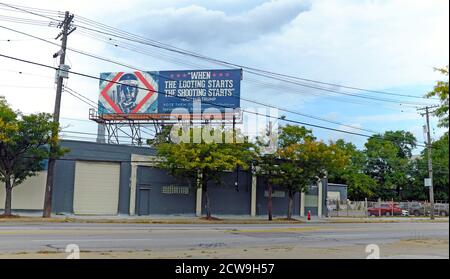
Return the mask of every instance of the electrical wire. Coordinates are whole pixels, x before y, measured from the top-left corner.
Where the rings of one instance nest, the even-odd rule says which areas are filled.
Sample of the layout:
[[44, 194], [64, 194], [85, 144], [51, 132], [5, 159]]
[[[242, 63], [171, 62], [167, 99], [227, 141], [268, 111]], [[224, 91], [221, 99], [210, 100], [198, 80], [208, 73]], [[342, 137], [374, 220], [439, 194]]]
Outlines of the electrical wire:
[[[233, 63], [209, 57], [190, 51], [179, 48], [153, 40], [136, 35], [77, 15], [77, 19], [83, 24], [101, 29], [101, 30], [95, 29], [80, 25], [76, 25], [81, 28], [95, 32], [116, 37], [143, 44], [164, 49], [170, 51], [215, 63], [234, 67], [244, 69], [248, 72], [269, 78], [273, 78], [287, 82], [292, 82], [292, 79], [305, 81], [325, 85], [333, 86], [372, 93], [377, 93], [382, 94], [412, 98], [427, 99], [423, 97], [404, 94], [400, 94], [384, 91], [367, 89], [358, 87], [326, 82], [273, 72], [243, 65]], [[17, 6], [0, 3], [1, 5], [24, 12], [54, 20], [56, 19], [31, 11], [30, 12], [30, 7]], [[350, 96], [389, 102], [397, 102], [394, 100], [387, 100], [347, 93]], [[329, 89], [297, 83], [299, 85], [321, 90], [330, 91], [341, 95], [343, 92], [332, 91]], [[61, 12], [39, 9], [34, 9], [34, 11], [49, 12], [56, 14], [61, 15]], [[100, 31], [102, 30], [107, 30], [108, 32]], [[280, 77], [289, 79], [279, 79]], [[125, 33], [128, 37], [124, 36]]]
[[[319, 117], [306, 114], [283, 108], [276, 106], [265, 104], [261, 102], [242, 97], [240, 99], [253, 103], [266, 106], [267, 107], [275, 108], [280, 110], [298, 115], [309, 118], [330, 123], [339, 125], [353, 129], [376, 133], [375, 131], [361, 128], [334, 121], [324, 119]], [[115, 61], [111, 59], [103, 57], [83, 51], [76, 49], [67, 47], [67, 49], [86, 56], [97, 59], [107, 62], [126, 67], [132, 69], [140, 71], [145, 71], [137, 67], [120, 62]], [[23, 32], [17, 30], [2, 26], [0, 27], [23, 35], [32, 37], [39, 40], [55, 45], [59, 45], [58, 44], [36, 36]], [[155, 73], [154, 74], [165, 79], [169, 80], [173, 80], [168, 77]], [[235, 96], [231, 97], [239, 98]]]
[[[248, 72], [255, 74], [259, 72], [258, 74], [269, 78], [273, 78], [284, 81], [289, 82], [291, 80], [281, 79], [275, 78], [275, 76], [292, 79], [300, 80], [317, 83], [324, 85], [327, 85], [345, 88], [355, 90], [364, 91], [374, 93], [378, 93], [388, 95], [392, 95], [404, 97], [423, 99], [428, 99], [428, 98], [404, 94], [399, 94], [395, 93], [376, 90], [373, 90], [356, 87], [324, 82], [311, 79], [307, 79], [273, 72], [259, 69], [242, 65], [232, 63], [208, 57], [189, 51], [184, 50], [160, 43], [156, 41], [152, 40], [152, 44], [135, 38], [125, 37], [122, 35], [115, 33], [105, 32], [84, 26], [78, 25], [81, 28], [95, 32], [120, 38], [151, 46], [160, 48], [182, 54], [191, 56], [195, 58], [203, 59], [211, 62], [212, 61], [222, 65], [233, 66], [233, 67], [245, 69]], [[323, 90], [327, 88], [312, 87], [321, 90]], [[85, 20], [85, 24], [89, 25], [88, 21]], [[357, 96], [362, 97], [361, 95], [351, 94]], [[303, 86], [307, 86], [304, 84], [297, 84]], [[94, 24], [90, 24], [91, 26], [95, 26]]]
[[[134, 48], [127, 47], [117, 43], [110, 40], [100, 39], [98, 35], [97, 36], [89, 34], [81, 29], [77, 34], [80, 34], [89, 38], [117, 47], [129, 50], [138, 53], [142, 54], [156, 58], [160, 60], [166, 60], [178, 64], [188, 65], [196, 67], [202, 69], [207, 66], [199, 66], [196, 64], [175, 58], [159, 53], [153, 53], [148, 51], [144, 51]], [[284, 90], [283, 92], [299, 94], [306, 96], [310, 95], [321, 96], [330, 96], [326, 99], [329, 99], [341, 102], [358, 104], [367, 106], [367, 103], [359, 102], [355, 100], [346, 99], [342, 99], [342, 97], [338, 99], [334, 98], [337, 95], [334, 93], [329, 93], [323, 92], [319, 94], [318, 92], [301, 92], [298, 88], [290, 87], [284, 84], [282, 85], [279, 84], [275, 85], [271, 83], [265, 83], [259, 82], [250, 78], [245, 78], [244, 82], [248, 81], [254, 83], [265, 85], [265, 87], [270, 87], [277, 90]], [[124, 63], [115, 61], [114, 63], [118, 65], [125, 66]], [[398, 112], [398, 108], [393, 108], [387, 107], [394, 110]], [[109, 58], [107, 62], [112, 62]], [[100, 59], [105, 61], [105, 59], [99, 58]]]
[[[392, 141], [383, 138], [378, 135], [369, 135], [360, 133], [352, 132], [334, 128], [294, 120], [281, 117], [273, 116], [252, 111], [242, 110], [240, 111], [277, 120], [281, 121], [296, 124], [312, 127], [328, 130], [369, 138], [373, 138], [385, 141]], [[8, 59], [17, 61], [33, 65], [47, 68], [51, 68], [56, 70], [59, 68], [28, 60], [10, 56], [2, 54], [0, 56]], [[83, 77], [112, 83], [120, 85], [126, 85], [120, 82], [97, 77], [84, 73], [67, 70], [67, 72]], [[222, 107], [226, 108], [233, 109], [232, 107], [206, 102], [203, 103], [218, 107]], [[136, 86], [137, 89], [139, 89], [153, 92], [157, 94], [164, 94], [164, 92], [160, 92]], [[174, 96], [174, 97], [185, 100], [193, 100], [192, 98], [182, 97], [178, 96]], [[420, 146], [425, 147], [425, 145], [418, 144], [415, 146]]]

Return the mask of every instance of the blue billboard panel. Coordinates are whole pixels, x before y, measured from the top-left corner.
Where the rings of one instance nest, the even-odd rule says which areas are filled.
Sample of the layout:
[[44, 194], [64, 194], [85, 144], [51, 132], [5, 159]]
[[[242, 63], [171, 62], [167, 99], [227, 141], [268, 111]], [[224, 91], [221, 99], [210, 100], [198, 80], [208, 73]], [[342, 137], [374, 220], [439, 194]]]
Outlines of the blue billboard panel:
[[158, 97], [158, 109], [159, 113], [169, 113], [175, 108], [182, 108], [187, 109], [191, 114], [193, 111], [193, 100], [197, 100], [201, 101], [201, 107], [202, 111], [208, 108], [215, 108], [223, 112], [227, 108], [232, 109], [240, 107], [240, 92], [241, 70], [201, 70], [179, 71], [163, 71], [159, 72], [159, 91], [165, 93]]
[[226, 109], [240, 108], [240, 82], [242, 78], [242, 71], [238, 69], [225, 69], [223, 70], [197, 70], [146, 72], [129, 72], [101, 73], [99, 104], [99, 114], [119, 114], [123, 115], [144, 114], [170, 114], [175, 109], [183, 109], [190, 114], [199, 112], [194, 110], [194, 101], [201, 101], [201, 112], [212, 107], [224, 113]]

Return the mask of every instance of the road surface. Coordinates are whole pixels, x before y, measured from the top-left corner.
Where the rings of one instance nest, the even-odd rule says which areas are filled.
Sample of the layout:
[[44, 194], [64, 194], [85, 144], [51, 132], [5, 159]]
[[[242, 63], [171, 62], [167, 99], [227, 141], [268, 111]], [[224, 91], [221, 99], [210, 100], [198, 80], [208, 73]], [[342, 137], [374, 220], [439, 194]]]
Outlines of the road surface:
[[380, 248], [380, 258], [449, 258], [449, 223], [375, 223], [341, 224], [324, 223], [308, 224], [252, 224], [195, 224], [191, 225], [181, 224], [94, 224], [72, 223], [0, 223], [0, 258], [67, 258], [66, 247], [70, 244], [76, 244], [81, 251], [80, 258], [365, 258], [370, 254], [366, 252], [367, 245], [374, 244]]

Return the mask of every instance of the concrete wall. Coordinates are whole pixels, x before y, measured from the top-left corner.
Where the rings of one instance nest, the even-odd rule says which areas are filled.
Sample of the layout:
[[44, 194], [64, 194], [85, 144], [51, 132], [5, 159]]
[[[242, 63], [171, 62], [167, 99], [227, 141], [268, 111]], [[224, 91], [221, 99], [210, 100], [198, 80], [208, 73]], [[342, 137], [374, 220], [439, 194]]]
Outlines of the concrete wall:
[[[196, 188], [194, 182], [186, 179], [178, 179], [172, 176], [165, 170], [149, 167], [138, 166], [136, 197], [136, 214], [139, 215], [162, 214], [185, 214], [194, 215], [195, 213], [196, 195]], [[188, 192], [179, 193], [169, 191], [175, 189], [187, 190]], [[146, 209], [142, 211], [139, 209], [145, 209]]]
[[[42, 210], [43, 206], [44, 197], [45, 191], [45, 185], [46, 181], [47, 171], [43, 171], [34, 176], [30, 177], [26, 179], [23, 183], [13, 188], [12, 193], [12, 209], [17, 210]], [[3, 183], [1, 183], [0, 190], [0, 209], [4, 209], [5, 201], [5, 187]]]
[[319, 191], [317, 185], [313, 185], [309, 187], [309, 188], [305, 193], [305, 206], [304, 204], [305, 210], [305, 214], [306, 216], [309, 210], [313, 216], [318, 214], [318, 201], [319, 203], [318, 195]]
[[[208, 184], [208, 192], [211, 203], [211, 211], [213, 215], [250, 215], [251, 209], [251, 176], [249, 172], [239, 171], [239, 175], [235, 172], [227, 172], [222, 175], [223, 184], [217, 184], [212, 182]], [[206, 197], [203, 193], [202, 198], [202, 213], [206, 215], [205, 209]], [[235, 183], [238, 180], [238, 191], [236, 190]]]
[[58, 213], [73, 213], [73, 195], [74, 191], [75, 161], [120, 162], [120, 172], [119, 201], [118, 210], [119, 214], [129, 214], [130, 194], [131, 154], [151, 155], [155, 155], [156, 151], [150, 148], [119, 145], [66, 140], [61, 140], [61, 146], [70, 150], [65, 156], [56, 162], [55, 181], [53, 200], [53, 212]]
[[73, 213], [74, 182], [75, 176], [75, 161], [71, 161], [57, 160], [55, 167], [55, 184], [53, 192], [52, 203], [52, 211], [58, 214]]
[[347, 185], [341, 184], [328, 183], [328, 192], [339, 192], [340, 194], [340, 200], [343, 201], [347, 200], [348, 196], [348, 192], [347, 194], [348, 189]]
[[[56, 162], [55, 183], [53, 199], [53, 213], [73, 213], [75, 167], [76, 161], [105, 162], [119, 162], [120, 166], [118, 214], [132, 214], [139, 209], [139, 186], [148, 184], [154, 188], [149, 197], [149, 214], [196, 214], [196, 187], [193, 182], [188, 195], [170, 194], [164, 192], [162, 187], [170, 185], [187, 185], [187, 181], [181, 181], [171, 176], [163, 170], [153, 168], [156, 150], [146, 147], [137, 147], [67, 140], [63, 140], [60, 145], [71, 150], [60, 160]], [[235, 172], [224, 173], [222, 186], [211, 182], [208, 186], [208, 191], [211, 199], [212, 213], [219, 215], [250, 215], [252, 211], [251, 201], [252, 189], [252, 178], [250, 172], [240, 171], [238, 177]], [[32, 197], [39, 197], [39, 201], [30, 199], [29, 195], [21, 194], [18, 187], [13, 193], [13, 199], [23, 199], [23, 201], [13, 201], [13, 208], [41, 210], [45, 185], [45, 175], [43, 175], [38, 182], [31, 183], [37, 185], [33, 190], [39, 191]], [[255, 211], [256, 215], [267, 215], [267, 198], [265, 194], [267, 184], [264, 178], [258, 177], [256, 181], [256, 198]], [[287, 216], [288, 196], [286, 192], [274, 185], [273, 208], [274, 216]], [[341, 191], [341, 198], [346, 199], [347, 195], [346, 187], [328, 183], [328, 190]], [[300, 216], [300, 194], [296, 194], [294, 198], [294, 216]], [[205, 213], [205, 195], [201, 195], [197, 204], [202, 213]], [[326, 210], [326, 203], [327, 185], [323, 184], [322, 210]], [[317, 213], [318, 207], [316, 203], [305, 207], [305, 214], [310, 210], [313, 214]], [[317, 188], [313, 188], [305, 195], [307, 201], [311, 199], [307, 195], [318, 195]], [[239, 182], [238, 187], [239, 191], [236, 191], [235, 182], [237, 178]], [[132, 157], [137, 158], [143, 162], [132, 162]], [[0, 189], [0, 209], [3, 205], [2, 198]], [[276, 196], [283, 193], [282, 197]]]
[[[272, 214], [279, 217], [287, 215], [288, 205], [288, 200], [289, 200], [287, 192], [277, 186], [273, 186], [272, 209]], [[256, 215], [267, 215], [267, 203], [268, 199], [265, 195], [265, 191], [267, 191], [267, 180], [262, 177], [258, 177], [257, 184], [257, 202]], [[300, 212], [300, 196], [298, 192], [294, 197], [294, 205], [293, 216], [299, 216]], [[277, 196], [277, 194], [281, 194], [281, 192], [285, 192], [283, 196]]]

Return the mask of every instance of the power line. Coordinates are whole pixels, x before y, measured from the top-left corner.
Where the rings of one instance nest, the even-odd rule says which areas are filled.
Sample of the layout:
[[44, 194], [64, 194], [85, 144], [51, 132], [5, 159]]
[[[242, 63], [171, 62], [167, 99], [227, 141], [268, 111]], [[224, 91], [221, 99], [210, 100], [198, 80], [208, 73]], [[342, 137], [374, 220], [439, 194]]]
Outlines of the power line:
[[[80, 20], [81, 23], [92, 27], [97, 27], [104, 30], [107, 30], [107, 32], [80, 25], [76, 25], [81, 28], [95, 32], [100, 33], [151, 46], [186, 55], [218, 64], [241, 68], [253, 74], [275, 79], [286, 82], [292, 82], [292, 80], [281, 79], [278, 77], [305, 81], [325, 85], [340, 87], [355, 90], [368, 92], [412, 98], [425, 99], [428, 98], [404, 94], [393, 93], [384, 91], [367, 89], [358, 87], [326, 82], [289, 75], [277, 73], [272, 71], [263, 70], [258, 68], [241, 65], [213, 58], [209, 57], [190, 51], [179, 48], [137, 35], [97, 22], [81, 16], [77, 16]], [[350, 96], [388, 102], [399, 102], [395, 100], [380, 99], [372, 97], [336, 91], [325, 88], [313, 86], [305, 84], [295, 83], [298, 85], [320, 90], [324, 90], [338, 94], [346, 94]], [[35, 15], [44, 17], [54, 19], [44, 15], [30, 11], [30, 7], [16, 6], [0, 3], [0, 4], [10, 8], [29, 13]], [[57, 13], [61, 13], [56, 11], [46, 10], [41, 10], [41, 11]]]
[[[240, 97], [240, 99], [253, 103], [266, 106], [267, 107], [275, 108], [280, 110], [298, 115], [309, 118], [330, 123], [339, 125], [353, 129], [376, 133], [375, 131], [361, 128], [334, 121], [324, 119], [319, 117], [297, 112], [293, 110], [282, 108], [278, 106], [269, 105], [255, 100], [247, 99], [249, 98]], [[134, 66], [125, 64], [121, 62], [118, 62], [108, 58], [106, 58], [93, 54], [73, 48], [67, 47], [67, 49], [78, 53], [84, 55], [97, 59], [129, 68], [136, 70], [143, 71], [143, 70]], [[39, 40], [52, 44], [56, 45], [56, 43], [52, 42], [36, 36], [23, 32], [17, 30], [2, 26], [0, 27], [23, 35], [32, 37]], [[167, 77], [159, 74], [153, 73], [156, 75], [165, 79], [170, 80], [174, 80]], [[231, 97], [237, 98], [235, 95]]]
[[[75, 97], [81, 101], [85, 103], [91, 107], [95, 109], [97, 109], [97, 104], [96, 102], [77, 92], [76, 91], [65, 86], [64, 88], [64, 92], [66, 92]], [[156, 136], [153, 134], [148, 133], [150, 132], [153, 132], [148, 129], [145, 130], [149, 131], [149, 132], [144, 131], [141, 130], [141, 132], [150, 136]], [[132, 137], [121, 128], [119, 128], [120, 131], [128, 136], [128, 138], [130, 138]], [[143, 129], [147, 128], [142, 126], [140, 127]], [[110, 111], [108, 111], [111, 113], [114, 113]]]
[[[384, 102], [388, 102], [401, 104], [414, 105], [423, 105], [423, 103], [413, 103], [397, 101], [398, 100], [384, 99], [350, 93], [343, 92], [325, 88], [317, 86], [310, 85], [290, 80], [272, 76], [267, 74], [258, 72], [248, 67], [240, 65], [229, 63], [223, 62], [222, 65], [232, 66], [236, 68], [245, 69], [249, 73], [259, 76], [268, 78], [300, 86], [318, 90], [329, 92], [341, 95], [349, 96], [359, 98]], [[139, 41], [134, 40], [125, 38], [121, 36], [114, 35], [107, 32], [101, 32], [97, 30], [91, 28], [87, 28], [79, 25], [75, 25], [78, 27], [96, 32], [102, 33], [128, 40], [134, 41], [139, 43]], [[151, 44], [140, 42], [151, 46], [168, 50], [187, 55], [192, 56], [196, 58], [202, 58], [191, 54], [169, 49], [165, 47], [154, 45], [156, 44]]]
[[[129, 50], [138, 53], [157, 58], [158, 59], [164, 60], [161, 54], [155, 54], [151, 52], [139, 50], [134, 48], [130, 48], [111, 41], [101, 39], [96, 36], [91, 35], [88, 33], [87, 37], [96, 40], [100, 41], [104, 43]], [[284, 85], [283, 86], [270, 84], [271, 83], [264, 83], [266, 87], [271, 87], [279, 90], [284, 88], [284, 89], [296, 94], [308, 95], [323, 96], [324, 93], [320, 94], [313, 92], [309, 92], [307, 93], [299, 91], [298, 88], [295, 88]], [[189, 62], [183, 61], [179, 59], [175, 58], [165, 55], [164, 57], [167, 57], [168, 61], [179, 64], [190, 65], [194, 65], [199, 68], [199, 66]], [[331, 99], [338, 101], [348, 103], [352, 103], [364, 105], [367, 105], [367, 103], [357, 102], [353, 100], [333, 99], [336, 95], [325, 94]], [[262, 84], [262, 83], [255, 80], [249, 79], [251, 78], [246, 78], [243, 82], [247, 81]], [[119, 65], [128, 67], [130, 65], [126, 65], [121, 62], [113, 61], [112, 63]], [[109, 62], [111, 62], [111, 59], [107, 59], [103, 58], [97, 56], [96, 58]], [[86, 31], [80, 30], [77, 34], [85, 35]], [[132, 67], [132, 69], [136, 69], [136, 67]], [[396, 108], [395, 111], [399, 111]], [[328, 121], [323, 119], [322, 119], [324, 121]]]
[[[121, 62], [114, 61], [110, 59], [98, 56], [98, 55], [91, 54], [87, 52], [71, 48], [68, 48], [68, 49], [77, 53], [108, 62], [117, 64], [126, 67], [133, 69], [136, 69], [142, 71], [141, 69], [137, 69], [136, 67], [125, 64]], [[58, 45], [55, 43], [36, 36], [22, 32], [17, 30], [2, 26], [0, 26], [0, 27], [17, 33], [37, 39], [54, 45]], [[358, 95], [348, 93], [333, 91], [334, 90], [323, 89], [324, 91], [328, 91], [333, 93], [359, 97], [368, 99], [367, 98], [376, 100], [388, 102], [389, 102], [393, 100], [387, 100], [375, 98], [366, 97]], [[397, 103], [402, 104], [401, 102], [394, 101], [392, 101]], [[304, 85], [302, 86], [307, 86], [308, 88], [308, 85]], [[360, 128], [352, 127], [358, 129]], [[298, 83], [293, 83], [296, 84]], [[323, 120], [326, 121], [328, 120]]]
[[40, 26], [50, 26], [52, 22], [50, 21], [35, 20], [26, 18], [14, 17], [2, 15], [0, 13], [0, 21], [6, 21], [10, 22], [26, 24]]
[[[246, 110], [241, 110], [244, 112], [277, 120], [286, 122], [328, 130], [359, 136], [369, 138], [375, 138], [386, 141], [392, 141], [390, 140], [381, 138], [377, 135], [370, 135], [353, 132], [343, 130], [309, 123], [288, 119], [284, 117], [279, 117]], [[23, 59], [2, 54], [0, 56], [5, 58], [46, 68], [51, 68], [56, 70], [59, 68], [40, 63]], [[107, 79], [101, 78], [86, 74], [74, 71], [66, 70], [66, 72], [74, 74], [80, 76], [92, 79], [109, 82], [120, 85], [126, 85], [120, 82]], [[163, 94], [165, 93], [153, 90], [149, 90], [148, 88], [144, 88], [136, 86], [137, 89], [145, 90], [151, 92], [158, 94]], [[216, 104], [208, 102], [203, 102], [213, 106], [226, 108], [233, 109], [232, 107], [228, 107], [223, 105]], [[193, 101], [193, 98], [182, 97], [178, 96], [173, 96], [180, 99], [189, 100]], [[423, 146], [418, 144], [415, 146]]]
[[49, 16], [41, 14], [44, 12], [47, 13], [51, 13], [55, 15], [56, 12], [55, 11], [39, 9], [34, 8], [35, 12], [29, 10], [33, 8], [14, 5], [10, 5], [5, 3], [1, 3], [0, 1], [0, 5], [19, 11], [37, 16], [49, 19], [54, 21], [58, 21], [58, 20]]
[[[160, 48], [182, 54], [191, 56], [197, 58], [203, 59], [211, 62], [212, 61], [224, 65], [231, 66], [244, 69], [251, 73], [256, 74], [255, 72], [259, 72], [264, 76], [269, 78], [273, 78], [278, 79], [274, 77], [276, 76], [286, 78], [306, 81], [320, 84], [333, 86], [356, 90], [382, 94], [399, 96], [403, 97], [423, 99], [429, 99], [427, 98], [404, 94], [401, 94], [383, 91], [367, 89], [351, 86], [347, 86], [339, 84], [331, 83], [309, 79], [297, 77], [290, 75], [281, 74], [252, 67], [245, 66], [216, 59], [208, 57], [189, 51], [184, 50], [165, 44], [159, 42], [154, 40], [150, 43], [132, 38], [127, 37], [109, 32], [105, 32], [98, 30], [79, 25], [76, 25], [81, 28], [108, 35], [123, 39], [133, 41], [142, 44], [148, 45], [154, 47]], [[100, 24], [94, 21], [90, 20], [88, 21], [93, 22], [95, 23], [91, 24], [85, 21], [88, 26], [95, 26], [94, 24]], [[325, 88], [317, 88], [316, 89], [322, 90]], [[121, 31], [130, 34], [132, 34], [125, 31]], [[132, 35], [139, 37], [141, 37], [133, 34]], [[105, 27], [107, 25], [101, 24]]]

